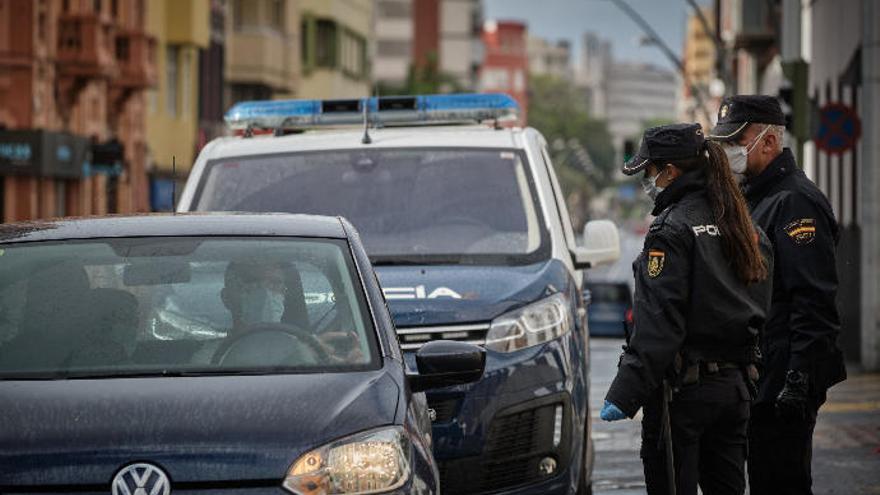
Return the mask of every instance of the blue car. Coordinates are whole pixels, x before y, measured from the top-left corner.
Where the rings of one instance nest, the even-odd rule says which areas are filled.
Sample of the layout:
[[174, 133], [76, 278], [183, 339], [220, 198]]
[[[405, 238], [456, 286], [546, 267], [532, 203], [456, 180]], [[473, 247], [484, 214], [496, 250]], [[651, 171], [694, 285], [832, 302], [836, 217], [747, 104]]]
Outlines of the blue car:
[[204, 147], [192, 169], [178, 211], [273, 211], [345, 216], [360, 230], [390, 308], [408, 367], [416, 370], [419, 353], [436, 340], [451, 340], [478, 345], [486, 350], [486, 372], [479, 382], [428, 391], [427, 398], [433, 423], [434, 454], [439, 464], [442, 491], [455, 494], [487, 493], [561, 495], [590, 493], [593, 452], [590, 435], [589, 382], [589, 335], [581, 289], [582, 271], [619, 257], [618, 229], [609, 221], [589, 222], [585, 246], [578, 246], [545, 140], [536, 129], [499, 126], [517, 110], [511, 97], [497, 94], [465, 94], [324, 101], [308, 100], [249, 102], [234, 106], [226, 116], [230, 128], [241, 135], [216, 139]]
[[416, 372], [407, 372], [388, 310], [368, 258], [352, 226], [339, 218], [284, 215], [180, 215], [68, 220], [0, 226], [0, 493], [61, 493], [130, 495], [209, 494], [293, 494], [439, 493], [439, 473], [432, 452], [431, 426], [423, 391], [475, 381], [482, 375], [486, 351], [468, 343], [442, 341], [423, 346], [415, 356]]
[[589, 299], [588, 319], [591, 336], [625, 338], [627, 325], [632, 325], [632, 294], [628, 281], [584, 281], [584, 291]]

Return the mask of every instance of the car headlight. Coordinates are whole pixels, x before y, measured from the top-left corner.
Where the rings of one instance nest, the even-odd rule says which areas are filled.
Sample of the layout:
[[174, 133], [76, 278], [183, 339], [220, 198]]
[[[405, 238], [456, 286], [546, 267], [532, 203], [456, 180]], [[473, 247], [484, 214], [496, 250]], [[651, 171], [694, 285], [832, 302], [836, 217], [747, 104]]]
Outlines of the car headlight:
[[365, 432], [339, 440], [304, 454], [289, 469], [282, 486], [297, 495], [330, 495], [341, 494], [350, 495], [379, 493], [393, 490], [401, 486], [410, 478], [410, 444], [409, 439], [403, 428], [394, 426], [382, 428]]
[[562, 292], [494, 319], [487, 334], [485, 348], [501, 352], [512, 352], [546, 342], [557, 338], [571, 331], [574, 324], [569, 305], [568, 298]]

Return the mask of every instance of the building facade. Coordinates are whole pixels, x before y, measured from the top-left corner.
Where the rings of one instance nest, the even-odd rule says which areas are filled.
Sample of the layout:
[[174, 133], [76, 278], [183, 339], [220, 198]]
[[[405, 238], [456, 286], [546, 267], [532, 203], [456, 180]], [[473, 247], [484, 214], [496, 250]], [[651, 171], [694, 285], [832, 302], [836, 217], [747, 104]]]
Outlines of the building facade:
[[406, 85], [413, 59], [413, 36], [414, 30], [413, 7], [413, 0], [376, 0], [375, 23], [375, 35], [376, 39], [373, 69], [373, 78], [377, 84], [392, 87], [402, 88]]
[[[211, 17], [211, 0], [197, 0], [182, 2], [175, 0], [151, 0], [148, 15], [148, 30], [156, 40], [156, 55], [158, 70], [157, 87], [148, 94], [146, 123], [149, 149], [150, 205], [152, 210], [172, 210], [173, 181], [184, 182], [198, 149], [200, 124], [199, 111], [200, 97], [199, 72], [203, 52], [208, 49], [211, 37], [210, 21]], [[222, 81], [216, 80], [213, 84], [222, 87]]]
[[300, 16], [302, 75], [295, 93], [300, 98], [352, 98], [363, 97], [371, 94], [371, 79], [370, 44], [373, 37], [373, 14], [374, 4], [372, 0], [300, 0], [299, 4]]
[[607, 83], [610, 67], [613, 61], [610, 42], [601, 38], [594, 33], [588, 32], [583, 35], [581, 53], [575, 79], [577, 86], [586, 92], [587, 97], [590, 107], [591, 115], [596, 118], [605, 118], [607, 114]]
[[[698, 122], [706, 129], [711, 129], [724, 92], [723, 83], [717, 75], [716, 69], [717, 61], [715, 42], [713, 38], [714, 30], [714, 17], [710, 9], [703, 8], [703, 15], [706, 20], [711, 31], [707, 33], [697, 13], [692, 13], [688, 16], [682, 60], [684, 71], [679, 102], [681, 107], [679, 113], [682, 120], [690, 122]], [[705, 112], [700, 108], [701, 104], [705, 106]], [[699, 96], [694, 93], [695, 89], [700, 92]]]
[[568, 41], [561, 40], [554, 43], [540, 37], [529, 36], [527, 44], [527, 51], [529, 62], [529, 71], [531, 75], [537, 75], [548, 76], [569, 81], [573, 79], [574, 74], [571, 62], [571, 47]]
[[674, 72], [647, 64], [617, 62], [610, 65], [606, 85], [607, 90], [606, 117], [615, 147], [622, 150], [624, 140], [634, 140], [636, 144], [647, 123], [662, 121], [675, 121], [677, 114], [677, 97], [679, 90], [679, 82]]
[[82, 0], [55, 1], [43, 0], [30, 1], [0, 0], [0, 168], [2, 221], [14, 221], [56, 216], [124, 213], [147, 210], [145, 165], [144, 90], [155, 83], [154, 40], [145, 30], [147, 8], [143, 0], [86, 1]]
[[507, 93], [517, 100], [520, 106], [520, 124], [525, 124], [527, 120], [528, 106], [528, 76], [529, 64], [527, 50], [527, 28], [524, 23], [515, 21], [488, 21], [484, 24], [482, 37], [485, 51], [483, 62], [479, 74], [479, 86], [481, 91]]
[[294, 96], [299, 88], [301, 69], [301, 52], [299, 2], [294, 0], [231, 0], [226, 16], [225, 67], [226, 96], [224, 100], [227, 107], [238, 101], [268, 99]]

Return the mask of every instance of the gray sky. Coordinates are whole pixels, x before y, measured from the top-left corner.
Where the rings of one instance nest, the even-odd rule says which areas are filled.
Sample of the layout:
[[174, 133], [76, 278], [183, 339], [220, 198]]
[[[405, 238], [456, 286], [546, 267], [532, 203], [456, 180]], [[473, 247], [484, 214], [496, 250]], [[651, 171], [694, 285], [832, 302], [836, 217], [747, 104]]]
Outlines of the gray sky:
[[[577, 65], [582, 32], [593, 31], [612, 42], [615, 60], [650, 62], [664, 67], [673, 68], [671, 64], [657, 47], [651, 46], [640, 47], [638, 41], [642, 34], [641, 29], [609, 0], [483, 0], [484, 14], [485, 19], [504, 20], [521, 20], [527, 23], [530, 34], [551, 40], [566, 39], [571, 41], [573, 49], [573, 63]], [[683, 46], [686, 18], [691, 8], [685, 0], [624, 0], [649, 22], [663, 40], [680, 56]], [[699, 0], [700, 4], [706, 4], [709, 0]]]

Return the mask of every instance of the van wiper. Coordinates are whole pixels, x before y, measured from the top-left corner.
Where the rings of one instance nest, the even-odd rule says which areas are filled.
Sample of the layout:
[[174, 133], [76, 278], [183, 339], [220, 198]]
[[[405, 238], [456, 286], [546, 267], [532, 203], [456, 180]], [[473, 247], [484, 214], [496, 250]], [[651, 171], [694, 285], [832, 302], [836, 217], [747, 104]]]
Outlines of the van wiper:
[[452, 255], [429, 255], [407, 256], [378, 255], [376, 256], [371, 256], [371, 261], [374, 266], [406, 266], [429, 265], [435, 265], [446, 264], [455, 265], [462, 264], [463, 260], [462, 256]]

